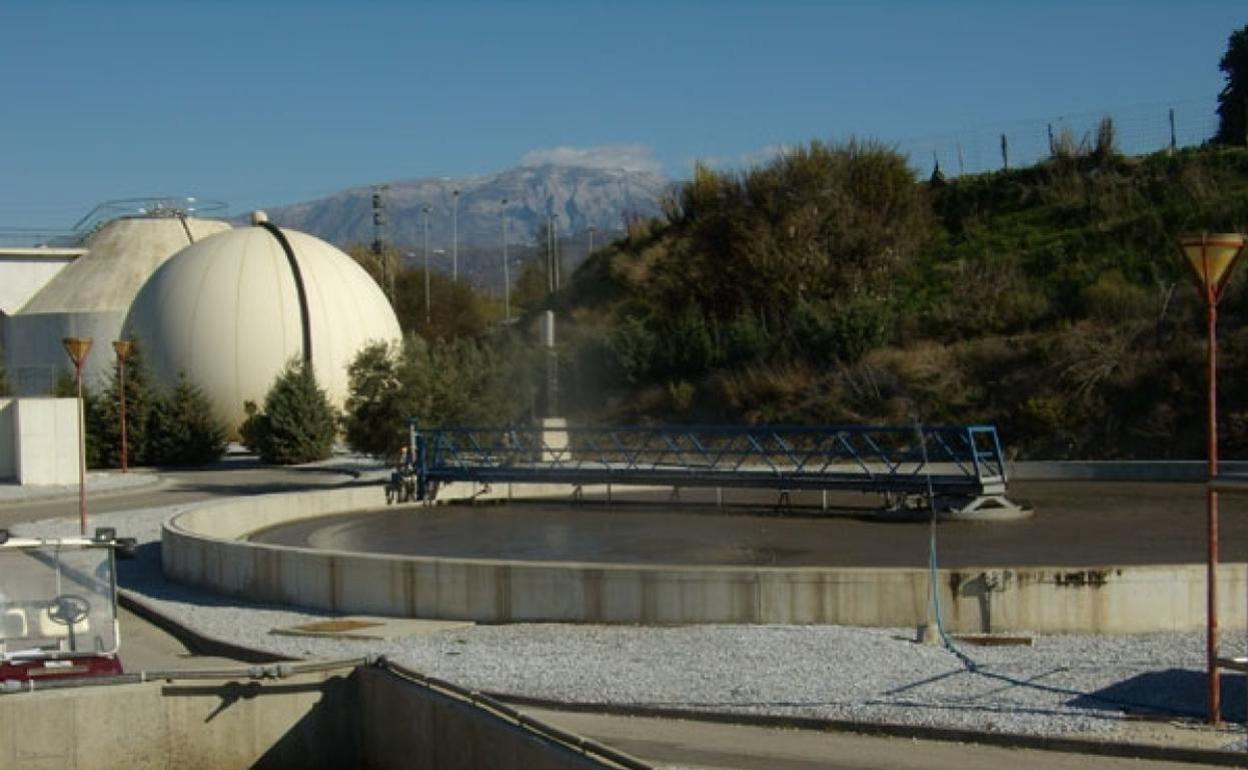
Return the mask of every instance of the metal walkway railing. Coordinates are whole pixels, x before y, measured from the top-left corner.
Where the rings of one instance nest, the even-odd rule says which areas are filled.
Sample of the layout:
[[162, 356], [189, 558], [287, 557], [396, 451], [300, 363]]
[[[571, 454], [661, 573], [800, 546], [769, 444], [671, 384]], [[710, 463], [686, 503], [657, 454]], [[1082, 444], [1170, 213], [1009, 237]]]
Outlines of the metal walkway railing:
[[900, 495], [933, 495], [969, 498], [1005, 495], [1006, 467], [995, 427], [978, 425], [926, 427], [865, 426], [782, 427], [767, 426], [552, 427], [443, 427], [423, 430], [409, 420], [414, 473], [419, 498], [435, 497], [437, 485], [448, 482], [601, 484], [771, 488], [782, 490], [811, 489], [848, 489]]

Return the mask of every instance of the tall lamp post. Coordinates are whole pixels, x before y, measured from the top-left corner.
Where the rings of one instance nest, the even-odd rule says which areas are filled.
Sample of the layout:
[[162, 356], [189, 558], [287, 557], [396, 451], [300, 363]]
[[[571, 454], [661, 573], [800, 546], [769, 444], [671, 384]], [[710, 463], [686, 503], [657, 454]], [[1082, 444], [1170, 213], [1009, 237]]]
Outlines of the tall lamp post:
[[424, 230], [423, 234], [424, 244], [424, 292], [426, 324], [427, 326], [431, 324], [431, 306], [429, 250], [429, 220], [430, 208], [427, 204], [421, 208], [424, 219]]
[[75, 368], [78, 406], [79, 479], [79, 497], [80, 533], [85, 537], [88, 532], [85, 489], [85, 437], [82, 374], [85, 362], [93, 342], [91, 337], [66, 337], [61, 341]]
[[453, 201], [453, 233], [452, 256], [452, 277], [453, 281], [458, 281], [458, 226], [457, 222], [458, 216], [458, 203], [460, 191], [456, 189], [452, 191]]
[[560, 288], [561, 282], [561, 258], [559, 253], [558, 230], [558, 222], [559, 216], [556, 212], [551, 214], [551, 234], [554, 288], [557, 292]]
[[120, 408], [120, 432], [121, 454], [120, 460], [122, 473], [128, 472], [127, 422], [126, 418], [125, 364], [133, 348], [133, 343], [128, 340], [115, 340], [112, 344], [115, 351], [118, 363], [118, 376]]
[[506, 207], [508, 203], [508, 199], [504, 198], [501, 202], [500, 210], [502, 222], [502, 262], [504, 289], [505, 311], [505, 320], [511, 321], [510, 294], [510, 287], [509, 270], [507, 248], [507, 222]]
[[[1211, 483], [1218, 475], [1218, 450], [1216, 394], [1217, 358], [1216, 329], [1217, 307], [1236, 263], [1243, 251], [1245, 238], [1238, 234], [1202, 234], [1180, 238], [1180, 247], [1188, 263], [1193, 269], [1207, 306], [1207, 378], [1208, 384], [1207, 423], [1207, 440], [1208, 474]], [[1220, 721], [1220, 691], [1218, 645], [1217, 569], [1219, 556], [1218, 493], [1209, 485], [1206, 492], [1207, 512], [1207, 648], [1208, 680], [1207, 719], [1212, 725]]]

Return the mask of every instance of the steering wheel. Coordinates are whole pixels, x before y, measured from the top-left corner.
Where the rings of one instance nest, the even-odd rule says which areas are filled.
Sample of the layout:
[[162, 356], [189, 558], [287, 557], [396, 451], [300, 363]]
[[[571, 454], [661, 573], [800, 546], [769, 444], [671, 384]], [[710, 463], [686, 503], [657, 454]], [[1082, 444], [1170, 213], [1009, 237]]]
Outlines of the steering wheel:
[[53, 598], [47, 610], [48, 617], [55, 623], [66, 626], [71, 626], [83, 620], [89, 615], [90, 605], [86, 599], [79, 595], [73, 594], [62, 594]]

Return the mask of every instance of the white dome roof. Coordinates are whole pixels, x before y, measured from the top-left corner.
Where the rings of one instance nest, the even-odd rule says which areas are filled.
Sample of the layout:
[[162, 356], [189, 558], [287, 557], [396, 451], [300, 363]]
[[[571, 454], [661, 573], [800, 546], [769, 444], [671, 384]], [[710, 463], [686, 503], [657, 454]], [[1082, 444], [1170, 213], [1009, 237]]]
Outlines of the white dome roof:
[[[233, 429], [244, 419], [243, 403], [249, 399], [259, 404], [286, 364], [303, 356], [302, 319], [294, 275], [281, 244], [272, 232], [259, 225], [216, 234], [183, 249], [156, 271], [138, 293], [125, 324], [127, 332], [141, 341], [158, 381], [171, 385], [182, 371], [209, 396], [221, 418]], [[307, 297], [313, 366], [318, 382], [340, 409], [348, 393], [346, 368], [362, 346], [372, 341], [399, 339], [401, 333], [391, 305], [371, 277], [347, 255], [320, 239], [296, 231], [281, 230], [295, 255]]]

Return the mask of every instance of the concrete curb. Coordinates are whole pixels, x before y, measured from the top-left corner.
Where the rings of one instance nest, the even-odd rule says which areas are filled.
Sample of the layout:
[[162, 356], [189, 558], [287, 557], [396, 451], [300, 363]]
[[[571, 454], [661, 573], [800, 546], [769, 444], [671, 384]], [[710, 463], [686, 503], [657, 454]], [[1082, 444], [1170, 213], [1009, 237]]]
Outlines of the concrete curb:
[[968, 743], [1012, 749], [1026, 749], [1071, 754], [1078, 754], [1239, 767], [1248, 763], [1248, 755], [1238, 752], [1085, 739], [977, 731], [969, 729], [867, 722], [842, 719], [741, 714], [668, 707], [567, 702], [498, 692], [485, 692], [489, 697], [515, 706], [614, 716], [686, 720], [729, 725], [852, 733], [863, 735], [958, 743]]

